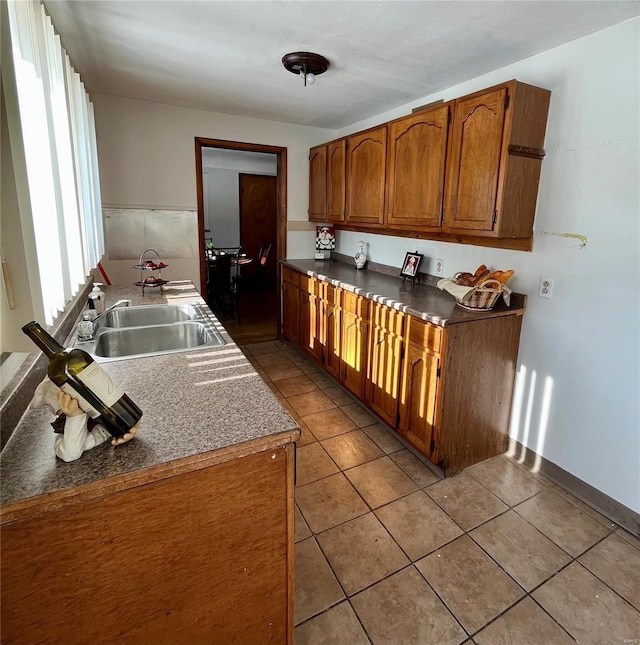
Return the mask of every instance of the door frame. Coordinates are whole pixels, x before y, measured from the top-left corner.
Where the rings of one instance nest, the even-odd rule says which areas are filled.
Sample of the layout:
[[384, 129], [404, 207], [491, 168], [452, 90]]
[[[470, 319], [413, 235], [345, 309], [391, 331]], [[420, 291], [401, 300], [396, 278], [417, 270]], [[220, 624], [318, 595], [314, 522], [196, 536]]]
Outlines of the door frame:
[[[205, 242], [204, 221], [204, 205], [202, 171], [202, 149], [206, 147], [275, 154], [277, 162], [276, 172], [277, 188], [276, 213], [277, 227], [276, 249], [277, 269], [277, 297], [280, 298], [280, 260], [286, 258], [287, 210], [287, 148], [278, 146], [196, 137], [195, 138], [196, 182], [197, 187], [198, 229], [198, 251], [200, 266], [200, 289], [201, 295], [206, 283], [206, 264], [203, 251]], [[280, 335], [280, 311], [278, 307], [278, 315], [277, 328]]]

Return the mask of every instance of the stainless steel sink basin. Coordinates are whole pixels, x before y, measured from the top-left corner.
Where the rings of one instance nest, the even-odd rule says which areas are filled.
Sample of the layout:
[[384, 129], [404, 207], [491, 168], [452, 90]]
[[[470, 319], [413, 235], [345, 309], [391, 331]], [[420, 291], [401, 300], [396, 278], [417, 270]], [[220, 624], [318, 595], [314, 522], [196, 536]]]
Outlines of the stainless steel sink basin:
[[160, 352], [164, 353], [207, 346], [211, 347], [221, 345], [225, 343], [224, 339], [211, 327], [202, 322], [194, 321], [185, 321], [166, 325], [144, 326], [104, 330], [97, 338], [94, 352], [96, 356], [108, 358], [155, 354]]
[[205, 314], [199, 304], [190, 304], [174, 305], [147, 305], [127, 307], [118, 307], [106, 313], [98, 322], [98, 327], [123, 328], [167, 324], [178, 322], [201, 319]]
[[96, 321], [94, 339], [87, 341], [79, 341], [75, 332], [72, 336], [70, 344], [90, 353], [99, 363], [130, 358], [143, 357], [225, 345], [226, 341], [218, 331], [209, 317], [206, 307], [198, 303], [182, 303], [174, 305], [148, 305], [114, 308]]

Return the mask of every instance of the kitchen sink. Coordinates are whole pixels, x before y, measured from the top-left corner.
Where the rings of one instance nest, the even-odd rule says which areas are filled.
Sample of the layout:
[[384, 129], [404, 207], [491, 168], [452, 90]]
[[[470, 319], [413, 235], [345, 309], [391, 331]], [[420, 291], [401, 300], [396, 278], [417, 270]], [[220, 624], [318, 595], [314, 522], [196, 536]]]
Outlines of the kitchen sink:
[[78, 340], [77, 333], [73, 332], [70, 344], [89, 353], [99, 362], [105, 362], [119, 360], [126, 358], [137, 358], [207, 348], [215, 348], [227, 343], [209, 318], [206, 308], [198, 303], [182, 303], [177, 305], [147, 305], [127, 307], [117, 307], [109, 311], [96, 321], [94, 338], [87, 341]]
[[98, 327], [123, 328], [165, 324], [202, 319], [205, 315], [201, 306], [195, 303], [174, 305], [147, 305], [115, 308], [107, 312], [98, 322]]
[[164, 325], [141, 326], [117, 329], [107, 329], [98, 335], [94, 352], [97, 357], [110, 358], [173, 352], [188, 349], [195, 349], [205, 346], [211, 347], [221, 345], [225, 343], [224, 339], [217, 333], [213, 327], [197, 321], [187, 321]]

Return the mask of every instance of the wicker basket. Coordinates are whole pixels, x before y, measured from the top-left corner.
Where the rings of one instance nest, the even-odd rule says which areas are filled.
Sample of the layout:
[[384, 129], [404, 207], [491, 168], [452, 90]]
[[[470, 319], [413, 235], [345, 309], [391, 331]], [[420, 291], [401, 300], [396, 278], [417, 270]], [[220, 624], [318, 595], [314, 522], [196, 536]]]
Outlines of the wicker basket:
[[465, 309], [473, 311], [490, 311], [501, 294], [503, 290], [503, 285], [498, 280], [490, 279], [482, 283], [464, 303], [456, 301], [459, 306]]

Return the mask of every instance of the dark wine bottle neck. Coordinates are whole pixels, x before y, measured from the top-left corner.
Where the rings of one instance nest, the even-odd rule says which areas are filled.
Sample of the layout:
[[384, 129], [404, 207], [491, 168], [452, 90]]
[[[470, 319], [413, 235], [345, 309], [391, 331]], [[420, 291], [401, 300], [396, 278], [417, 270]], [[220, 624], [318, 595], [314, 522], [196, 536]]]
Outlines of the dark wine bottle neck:
[[43, 352], [49, 358], [57, 353], [61, 352], [65, 349], [47, 332], [36, 322], [33, 321], [26, 324], [22, 329], [22, 330]]

